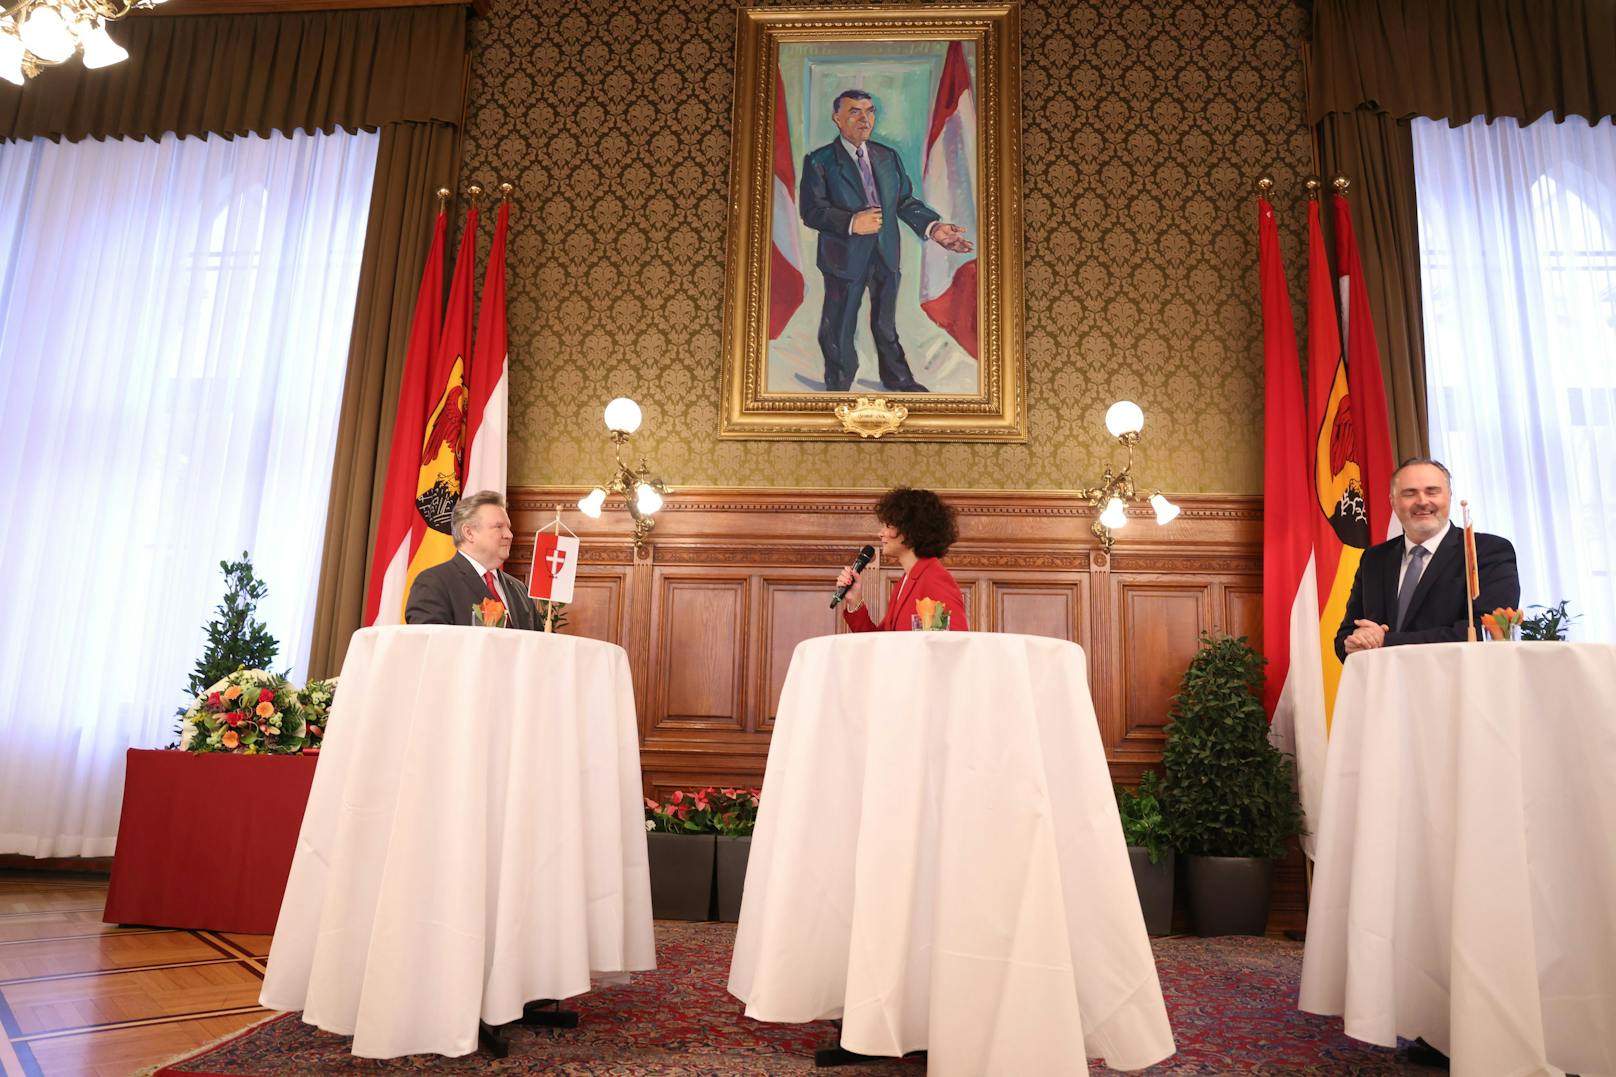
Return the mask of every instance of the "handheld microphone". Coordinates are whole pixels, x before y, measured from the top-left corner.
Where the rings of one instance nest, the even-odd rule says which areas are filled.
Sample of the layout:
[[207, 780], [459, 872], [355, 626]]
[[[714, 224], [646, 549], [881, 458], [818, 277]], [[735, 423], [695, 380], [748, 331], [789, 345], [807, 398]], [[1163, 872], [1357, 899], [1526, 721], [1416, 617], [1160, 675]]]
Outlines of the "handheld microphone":
[[[861, 572], [866, 567], [875, 555], [875, 548], [871, 545], [865, 545], [860, 550], [852, 566], [854, 573]], [[852, 583], [837, 588], [830, 602], [830, 608], [834, 609], [844, 598]]]

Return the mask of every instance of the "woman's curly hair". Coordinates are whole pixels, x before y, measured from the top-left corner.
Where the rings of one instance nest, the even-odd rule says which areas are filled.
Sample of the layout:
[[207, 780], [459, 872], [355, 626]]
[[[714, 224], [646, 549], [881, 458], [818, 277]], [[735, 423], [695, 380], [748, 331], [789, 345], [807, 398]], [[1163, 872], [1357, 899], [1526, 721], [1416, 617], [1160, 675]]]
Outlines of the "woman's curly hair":
[[922, 557], [942, 557], [959, 538], [955, 511], [931, 491], [900, 486], [889, 491], [877, 501], [874, 512], [879, 521], [896, 529], [906, 544]]

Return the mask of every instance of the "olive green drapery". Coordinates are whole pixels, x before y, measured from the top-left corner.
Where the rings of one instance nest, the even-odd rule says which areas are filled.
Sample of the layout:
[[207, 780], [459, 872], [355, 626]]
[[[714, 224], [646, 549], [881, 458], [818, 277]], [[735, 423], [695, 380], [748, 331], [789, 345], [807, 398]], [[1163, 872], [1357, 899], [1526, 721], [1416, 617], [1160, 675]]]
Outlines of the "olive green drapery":
[[1417, 214], [1410, 119], [1419, 116], [1461, 125], [1479, 116], [1531, 122], [1546, 114], [1583, 116], [1593, 122], [1616, 112], [1616, 5], [1607, 0], [1318, 0], [1314, 8], [1309, 120], [1316, 126], [1320, 162], [1325, 176], [1348, 175], [1355, 225], [1385, 378], [1394, 450], [1399, 457], [1426, 453], [1428, 440]]
[[435, 189], [456, 184], [467, 71], [467, 11], [452, 3], [437, 6], [243, 15], [151, 15], [122, 20], [114, 31], [131, 58], [112, 68], [89, 72], [76, 63], [44, 71], [22, 88], [0, 83], [0, 138], [122, 138], [365, 129], [379, 132], [378, 153], [338, 428], [309, 670], [312, 677], [337, 673], [351, 633], [362, 621], [366, 566], [412, 312], [436, 210]]

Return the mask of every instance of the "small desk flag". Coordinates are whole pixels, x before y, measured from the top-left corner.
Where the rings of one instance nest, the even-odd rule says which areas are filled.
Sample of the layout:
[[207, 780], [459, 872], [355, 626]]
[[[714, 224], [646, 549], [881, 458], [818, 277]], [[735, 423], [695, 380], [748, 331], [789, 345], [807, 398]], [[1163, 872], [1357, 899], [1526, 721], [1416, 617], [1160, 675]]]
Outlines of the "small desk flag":
[[572, 601], [580, 543], [578, 537], [545, 531], [536, 534], [529, 584], [529, 593], [532, 598], [565, 603]]

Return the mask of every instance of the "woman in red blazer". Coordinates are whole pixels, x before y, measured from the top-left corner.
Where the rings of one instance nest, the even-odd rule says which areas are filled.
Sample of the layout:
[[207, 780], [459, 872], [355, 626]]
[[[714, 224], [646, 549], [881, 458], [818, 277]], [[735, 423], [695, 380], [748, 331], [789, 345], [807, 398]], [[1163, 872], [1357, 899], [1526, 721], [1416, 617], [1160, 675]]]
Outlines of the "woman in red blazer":
[[954, 511], [931, 491], [899, 487], [887, 492], [875, 505], [875, 514], [880, 525], [878, 536], [883, 562], [897, 561], [904, 569], [904, 577], [896, 584], [881, 623], [874, 622], [864, 604], [860, 574], [847, 566], [838, 577], [838, 585], [848, 587], [843, 606], [844, 621], [853, 632], [910, 630], [920, 599], [932, 599], [944, 603], [950, 614], [950, 631], [969, 630], [963, 593], [940, 559], [957, 539], [958, 532]]

